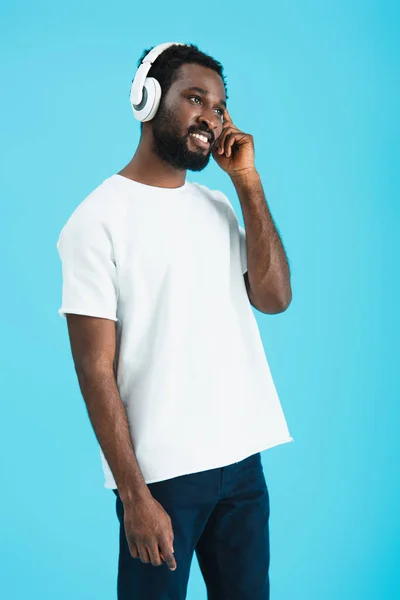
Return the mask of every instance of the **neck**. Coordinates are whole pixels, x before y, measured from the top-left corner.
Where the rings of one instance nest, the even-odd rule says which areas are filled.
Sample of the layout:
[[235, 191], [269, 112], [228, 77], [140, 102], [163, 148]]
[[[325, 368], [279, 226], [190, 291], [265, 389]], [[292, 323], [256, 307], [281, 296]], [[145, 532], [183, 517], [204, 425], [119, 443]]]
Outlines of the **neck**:
[[158, 187], [175, 188], [183, 186], [186, 178], [186, 170], [178, 170], [162, 160], [152, 149], [152, 136], [150, 131], [143, 128], [142, 135], [139, 144], [133, 157], [130, 161], [119, 173], [121, 175], [144, 184]]

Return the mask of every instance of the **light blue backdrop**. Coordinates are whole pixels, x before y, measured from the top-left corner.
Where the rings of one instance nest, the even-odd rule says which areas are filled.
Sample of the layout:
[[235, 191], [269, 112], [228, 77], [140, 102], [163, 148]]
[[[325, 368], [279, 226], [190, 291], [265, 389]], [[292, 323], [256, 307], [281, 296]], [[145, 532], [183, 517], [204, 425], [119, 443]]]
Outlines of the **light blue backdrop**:
[[[63, 3], [14, 1], [0, 11], [1, 220], [2, 292], [0, 297], [2, 318], [0, 432], [1, 478], [0, 595], [8, 600], [109, 600], [116, 597], [118, 533], [114, 493], [104, 489], [98, 448], [75, 377], [65, 322], [57, 314], [61, 299], [61, 272], [56, 247], [58, 232], [75, 207], [92, 189], [131, 159], [140, 130], [130, 111], [128, 95], [137, 60], [143, 49], [164, 41], [194, 42], [223, 63], [227, 75], [230, 113], [237, 126], [255, 136], [257, 165], [292, 268], [293, 301], [288, 311], [275, 317], [256, 313], [268, 359], [295, 442], [263, 453], [263, 465], [271, 497], [271, 598], [278, 600], [394, 600], [400, 598], [400, 536], [398, 339], [399, 179], [399, 9], [395, 2], [335, 1], [216, 3], [140, 3], [71, 1]], [[188, 178], [227, 192], [243, 224], [240, 206], [228, 176], [213, 163], [201, 174], [188, 173]], [[195, 558], [189, 585], [189, 600], [205, 599], [205, 587]]]

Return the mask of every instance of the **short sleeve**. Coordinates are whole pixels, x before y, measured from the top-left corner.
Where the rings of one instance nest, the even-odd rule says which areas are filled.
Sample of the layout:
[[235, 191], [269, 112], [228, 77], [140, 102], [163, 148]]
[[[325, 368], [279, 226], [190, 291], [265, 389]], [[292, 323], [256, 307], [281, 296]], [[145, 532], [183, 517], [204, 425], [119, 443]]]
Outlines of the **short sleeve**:
[[117, 275], [112, 242], [110, 234], [105, 225], [95, 217], [83, 219], [73, 215], [62, 230], [57, 243], [57, 248], [62, 264], [62, 305], [58, 312], [63, 318], [69, 313], [105, 318], [117, 321]]
[[240, 243], [240, 252], [242, 269], [243, 275], [247, 270], [247, 261], [246, 240], [246, 233], [244, 228], [239, 225]]

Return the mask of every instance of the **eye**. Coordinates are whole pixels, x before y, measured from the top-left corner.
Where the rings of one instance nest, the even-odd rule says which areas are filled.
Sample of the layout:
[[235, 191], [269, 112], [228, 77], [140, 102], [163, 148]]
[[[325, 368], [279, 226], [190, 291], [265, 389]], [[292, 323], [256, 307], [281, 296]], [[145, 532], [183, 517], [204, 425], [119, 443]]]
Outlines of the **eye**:
[[194, 98], [196, 100], [202, 101], [201, 100], [198, 96], [190, 96], [189, 99], [190, 100]]
[[[201, 98], [198, 96], [188, 96], [188, 100], [191, 100], [193, 98], [200, 101], [201, 103]], [[218, 108], [215, 110], [218, 110], [221, 117], [224, 113], [224, 109], [222, 108]]]

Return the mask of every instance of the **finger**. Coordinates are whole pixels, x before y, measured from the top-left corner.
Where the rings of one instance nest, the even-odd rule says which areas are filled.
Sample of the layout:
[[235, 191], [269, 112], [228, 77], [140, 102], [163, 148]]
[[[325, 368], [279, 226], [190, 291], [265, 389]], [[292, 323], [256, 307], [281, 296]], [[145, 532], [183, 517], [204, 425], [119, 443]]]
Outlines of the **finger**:
[[147, 546], [148, 554], [149, 554], [150, 560], [153, 566], [160, 566], [163, 564], [163, 560], [160, 555], [158, 546], [159, 545], [155, 544], [151, 546]]
[[229, 134], [226, 139], [225, 142], [225, 147], [224, 149], [226, 158], [231, 156], [231, 153], [232, 147], [236, 140], [236, 138], [235, 134]]
[[176, 562], [173, 551], [172, 543], [166, 542], [164, 542], [160, 544], [160, 550], [169, 569], [174, 571], [177, 567]]
[[230, 157], [232, 153], [232, 148], [236, 141], [236, 137], [235, 134], [231, 134], [225, 143], [225, 153], [227, 157]]
[[139, 558], [139, 552], [137, 547], [136, 544], [129, 544], [129, 548], [131, 556], [135, 559]]
[[223, 137], [226, 133], [228, 131], [230, 131], [233, 126], [232, 124], [228, 123], [226, 124], [224, 124], [224, 125], [219, 136], [216, 140], [216, 143], [218, 143]]
[[146, 547], [144, 546], [139, 546], [141, 545], [138, 546], [139, 556], [142, 563], [148, 563], [150, 562], [150, 558]]
[[232, 119], [230, 116], [229, 112], [227, 108], [225, 108], [224, 115], [224, 124], [225, 122], [228, 123], [233, 124]]
[[221, 134], [216, 143], [216, 148], [218, 153], [221, 154], [224, 152], [225, 139], [227, 135], [228, 135], [230, 131], [230, 127], [227, 127], [222, 130]]

